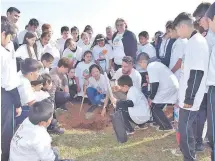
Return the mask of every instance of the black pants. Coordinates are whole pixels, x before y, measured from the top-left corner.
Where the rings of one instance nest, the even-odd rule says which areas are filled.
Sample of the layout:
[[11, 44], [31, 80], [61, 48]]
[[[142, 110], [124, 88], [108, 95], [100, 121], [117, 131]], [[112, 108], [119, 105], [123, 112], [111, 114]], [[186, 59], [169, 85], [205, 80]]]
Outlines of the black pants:
[[180, 136], [180, 146], [181, 152], [182, 152], [184, 157], [184, 161], [194, 161], [196, 160], [195, 143], [194, 128], [193, 130], [194, 125], [193, 125], [196, 119], [198, 112], [199, 111], [194, 111], [186, 110], [181, 108], [179, 114], [179, 125], [178, 125]]
[[207, 117], [207, 94], [205, 94], [199, 110], [197, 114], [196, 121], [194, 123], [194, 129], [196, 141], [196, 143], [201, 144], [203, 143], [203, 139], [202, 136], [204, 127]]
[[215, 142], [215, 86], [210, 86], [209, 88], [207, 100], [207, 107], [208, 113], [207, 113], [208, 129], [208, 134], [209, 144], [212, 150], [211, 155], [211, 160], [214, 161], [215, 161], [215, 147], [214, 149], [215, 145], [214, 146]]
[[119, 65], [118, 65], [114, 63], [114, 70], [116, 71], [123, 66]]
[[13, 136], [15, 128], [15, 109], [10, 93], [6, 91], [2, 88], [1, 89], [1, 148], [2, 152], [1, 157], [1, 161], [8, 161], [9, 157], [10, 145], [11, 140]]
[[167, 105], [165, 104], [156, 104], [152, 103], [152, 109], [151, 107], [152, 113], [152, 115], [154, 120], [161, 128], [168, 129], [172, 128], [172, 126], [169, 120], [163, 111], [163, 108]]
[[78, 85], [74, 84], [70, 86], [69, 87], [69, 91], [71, 98], [75, 98], [74, 97], [77, 93], [77, 86]]

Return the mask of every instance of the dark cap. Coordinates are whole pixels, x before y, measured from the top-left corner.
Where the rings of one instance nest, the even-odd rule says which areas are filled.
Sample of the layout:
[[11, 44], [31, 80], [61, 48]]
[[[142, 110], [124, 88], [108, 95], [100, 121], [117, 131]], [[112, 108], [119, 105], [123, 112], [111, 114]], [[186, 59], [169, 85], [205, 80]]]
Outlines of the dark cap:
[[206, 13], [206, 15], [205, 13], [206, 17], [210, 18], [213, 22], [213, 20], [215, 15], [215, 1], [209, 8]]

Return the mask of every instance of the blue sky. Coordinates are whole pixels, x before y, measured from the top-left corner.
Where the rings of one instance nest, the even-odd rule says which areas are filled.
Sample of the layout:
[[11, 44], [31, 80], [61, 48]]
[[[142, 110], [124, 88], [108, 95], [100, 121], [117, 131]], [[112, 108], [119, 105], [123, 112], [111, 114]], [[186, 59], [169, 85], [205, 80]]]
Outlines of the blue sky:
[[[109, 25], [113, 26], [116, 19], [120, 17], [124, 18], [127, 22], [130, 30], [137, 34], [142, 31], [145, 30], [149, 32], [151, 37], [158, 30], [164, 30], [164, 26], [167, 21], [176, 17], [180, 12], [184, 11], [192, 13], [197, 6], [203, 0], [2, 0], [1, 10], [1, 14], [4, 15], [6, 14], [6, 10], [11, 6], [17, 7], [21, 12], [21, 16], [18, 25], [20, 30], [24, 29], [24, 27], [28, 22], [30, 18], [36, 18], [42, 23], [49, 23], [53, 26], [54, 32], [54, 37], [60, 37], [60, 30], [61, 26], [66, 25], [70, 27], [75, 26], [79, 27], [80, 31], [83, 31], [84, 26], [88, 24], [92, 26], [94, 30], [94, 37], [96, 33], [105, 33], [105, 27]], [[213, 2], [212, 0], [208, 0], [209, 2]]]

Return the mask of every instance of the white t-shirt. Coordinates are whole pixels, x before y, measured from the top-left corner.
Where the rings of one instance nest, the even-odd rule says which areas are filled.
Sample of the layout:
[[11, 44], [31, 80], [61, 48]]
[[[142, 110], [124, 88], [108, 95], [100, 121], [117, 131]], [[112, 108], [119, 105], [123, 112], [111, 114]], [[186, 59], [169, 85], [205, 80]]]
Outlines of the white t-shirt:
[[20, 78], [20, 86], [19, 84], [18, 89], [21, 101], [22, 106], [24, 106], [33, 101], [36, 99], [35, 96], [35, 94], [31, 86], [30, 81], [26, 78], [25, 78], [21, 72], [21, 70], [18, 74]]
[[213, 47], [215, 44], [215, 33], [213, 32], [209, 29], [206, 36], [205, 37], [207, 41], [209, 48], [209, 50], [210, 54], [211, 54]]
[[[18, 40], [19, 44], [23, 44], [24, 38], [26, 33], [30, 31], [27, 30], [25, 30], [21, 31], [18, 35]], [[36, 32], [33, 33], [35, 34], [37, 39], [38, 39], [38, 36]]]
[[[137, 89], [141, 90], [141, 83], [142, 79], [140, 73], [136, 70], [133, 68], [130, 75], [129, 75], [131, 78], [133, 83], [133, 87], [134, 85]], [[123, 75], [122, 71], [122, 68], [121, 68], [117, 70], [113, 77], [113, 79], [119, 80], [118, 79]]]
[[169, 103], [173, 104], [176, 103], [178, 96], [178, 91], [179, 85], [178, 81], [176, 77], [170, 70], [170, 69], [160, 62], [153, 62], [148, 64], [147, 70], [149, 78], [149, 82], [152, 83], [158, 82], [159, 84], [159, 86], [156, 94], [152, 102], [158, 104], [164, 104]]
[[102, 66], [104, 71], [104, 67], [106, 70], [109, 69], [109, 62], [113, 57], [113, 52], [112, 48], [109, 44], [105, 44], [105, 46], [103, 47], [101, 47], [97, 45], [94, 47], [92, 53], [93, 51], [93, 54], [94, 60], [98, 60], [105, 59], [105, 61], [106, 61], [104, 65], [102, 64], [100, 64], [101, 68]]
[[100, 76], [100, 78], [101, 79], [97, 80], [93, 77], [90, 77], [89, 80], [89, 87], [92, 87], [99, 90], [100, 91], [101, 90], [103, 94], [106, 94], [107, 92], [107, 87], [105, 77], [102, 73]]
[[131, 100], [133, 102], [134, 106], [132, 107], [128, 107], [128, 111], [131, 118], [136, 124], [142, 124], [148, 121], [150, 118], [151, 117], [150, 110], [147, 99], [146, 98], [140, 90], [133, 86], [128, 90], [127, 96], [127, 100]]
[[185, 48], [185, 58], [183, 64], [182, 64], [180, 80], [179, 97], [179, 105], [182, 109], [184, 106], [184, 102], [185, 98], [186, 90], [188, 86], [188, 80], [190, 77], [190, 71], [193, 70], [199, 70], [204, 71], [204, 75], [202, 79], [201, 83], [195, 97], [194, 102], [192, 108], [186, 109], [188, 108], [183, 108], [186, 110], [194, 111], [198, 111], [202, 102], [204, 94], [206, 90], [206, 81], [208, 69], [209, 59], [209, 50], [208, 45], [205, 38], [199, 33], [197, 33], [194, 35], [189, 39], [187, 44]]
[[42, 45], [39, 39], [37, 42], [36, 40], [37, 50], [38, 56], [38, 60], [41, 60], [42, 55], [43, 55], [45, 50], [45, 46]]
[[[185, 47], [187, 43], [187, 41], [189, 40], [185, 39], [178, 38], [174, 43], [172, 47], [172, 52], [171, 52], [172, 54], [171, 55], [169, 67], [171, 71], [176, 64], [179, 59], [183, 59], [182, 58], [184, 54]], [[181, 70], [179, 69], [174, 73], [178, 80], [179, 80], [180, 76], [180, 74]]]
[[51, 54], [54, 58], [54, 60], [52, 64], [51, 68], [53, 68], [57, 67], [58, 63], [58, 62], [60, 59], [60, 54], [59, 50], [55, 47], [50, 45], [51, 44], [49, 44], [45, 46], [44, 52], [46, 53], [46, 52]]
[[[28, 45], [24, 44], [22, 45], [17, 49], [15, 54], [17, 58], [18, 57], [19, 57], [24, 60], [24, 59], [29, 58], [30, 58], [29, 55], [27, 48], [27, 46]], [[34, 51], [33, 47], [30, 47], [30, 48], [32, 55], [32, 59], [33, 59], [37, 60], [37, 58]]]
[[118, 33], [114, 39], [113, 42], [113, 56], [115, 64], [120, 65], [122, 65], [122, 60], [125, 55], [126, 57], [124, 50], [123, 42], [122, 41], [124, 33], [120, 34]]
[[64, 47], [65, 43], [67, 39], [60, 38], [58, 39], [57, 40], [57, 48], [62, 56], [64, 49]]
[[208, 86], [215, 86], [215, 45], [212, 50], [212, 52], [210, 58], [209, 68], [208, 72], [207, 83]]
[[37, 91], [33, 92], [35, 93], [35, 96], [36, 100], [34, 101], [39, 102], [50, 97], [50, 95], [47, 91], [39, 90], [41, 91]]
[[82, 58], [85, 51], [90, 50], [91, 50], [92, 43], [90, 42], [88, 45], [84, 44], [82, 40], [78, 43], [78, 45], [82, 50], [82, 55], [78, 57], [78, 59], [80, 62]]
[[11, 41], [7, 44], [6, 49], [8, 49], [13, 55], [15, 52], [14, 45], [13, 41]]
[[66, 57], [72, 60], [76, 60], [81, 61], [82, 57], [82, 50], [78, 45], [77, 48], [75, 52], [74, 52], [68, 48], [65, 49], [63, 53], [63, 57]]
[[17, 68], [16, 59], [15, 55], [7, 50], [3, 47], [1, 45], [0, 49], [1, 57], [1, 87], [5, 89], [7, 91], [9, 91], [19, 86], [20, 84], [20, 80], [18, 75], [17, 74]]
[[10, 156], [9, 160], [12, 161], [53, 161], [55, 160], [55, 156], [51, 146], [52, 139], [48, 133], [46, 128], [38, 125], [33, 125], [29, 120], [29, 118], [26, 118], [16, 132], [13, 137], [11, 142], [10, 151]]
[[167, 47], [170, 39], [167, 39], [163, 38], [161, 44], [159, 51], [159, 56], [162, 58], [166, 57], [165, 56]]
[[80, 62], [77, 66], [75, 70], [75, 76], [78, 78], [80, 87], [81, 88], [81, 92], [78, 93], [78, 96], [83, 96], [83, 91], [84, 77], [85, 79], [88, 75], [89, 77], [90, 72], [89, 74], [89, 67], [93, 64], [95, 63], [90, 62], [92, 63], [86, 64], [86, 63], [82, 61], [83, 62]]

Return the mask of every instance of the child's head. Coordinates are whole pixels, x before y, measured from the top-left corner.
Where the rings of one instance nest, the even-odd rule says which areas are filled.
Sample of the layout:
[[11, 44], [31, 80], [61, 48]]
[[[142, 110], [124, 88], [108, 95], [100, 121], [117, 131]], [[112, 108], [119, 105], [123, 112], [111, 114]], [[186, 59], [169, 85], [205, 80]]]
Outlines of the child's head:
[[40, 61], [39, 63], [37, 60], [30, 58], [26, 58], [26, 59], [22, 61], [20, 65], [20, 69], [23, 75], [30, 81], [34, 81], [38, 79], [39, 75], [39, 70], [41, 67]]
[[76, 42], [71, 38], [68, 38], [65, 43], [64, 48], [64, 49], [68, 48], [72, 50], [75, 50], [77, 46]]
[[113, 35], [113, 30], [111, 26], [107, 26], [109, 27], [106, 27], [106, 34], [107, 38], [111, 40]]
[[170, 20], [168, 22], [167, 20], [165, 27], [166, 31], [166, 35], [165, 35], [167, 39], [171, 38], [171, 33], [170, 35], [169, 29], [172, 29], [173, 23], [173, 22], [174, 21]]
[[54, 111], [54, 106], [52, 102], [48, 99], [44, 99], [46, 100], [43, 100], [39, 102], [34, 103], [30, 109], [29, 114], [29, 120], [32, 124], [42, 126], [46, 128], [49, 126], [52, 120]]
[[8, 17], [2, 16], [1, 17], [1, 45], [4, 47], [6, 47], [9, 42], [11, 41], [12, 37], [16, 32], [15, 31], [15, 27], [11, 24], [7, 18]]
[[67, 39], [68, 38], [70, 33], [69, 32], [69, 27], [65, 26], [64, 25], [61, 29], [61, 34], [63, 39]]
[[51, 35], [53, 34], [52, 28], [50, 24], [48, 24], [46, 23], [42, 25], [42, 33], [47, 32]]
[[170, 38], [175, 39], [173, 38], [178, 38], [178, 36], [174, 25], [172, 21], [168, 23], [166, 27], [167, 34], [168, 34]]
[[70, 67], [70, 63], [71, 63], [69, 58], [64, 57], [60, 59], [58, 63], [58, 68], [60, 72], [60, 73], [64, 74], [68, 73], [69, 67]]
[[81, 38], [84, 44], [87, 45], [90, 43], [90, 39], [88, 33], [84, 32], [81, 34]]
[[48, 44], [50, 39], [51, 39], [51, 36], [49, 32], [43, 32], [40, 39], [42, 45], [44, 46]]
[[52, 80], [50, 75], [48, 74], [42, 74], [41, 76], [43, 79], [43, 86], [42, 90], [45, 91], [49, 91], [52, 87]]
[[27, 32], [24, 37], [24, 39], [23, 44], [27, 44], [29, 46], [33, 47], [33, 46], [35, 43], [36, 39], [36, 35], [35, 34], [31, 32]]
[[93, 30], [91, 26], [89, 25], [87, 25], [84, 30], [84, 32], [88, 33], [89, 37], [89, 39], [91, 39], [93, 34]]
[[190, 31], [191, 33], [193, 29], [194, 31], [194, 21], [192, 16], [191, 15], [191, 14], [183, 12], [181, 13], [176, 17], [174, 21], [174, 25], [176, 29], [178, 36], [183, 39], [184, 38], [189, 38], [191, 34]]
[[125, 93], [128, 92], [129, 88], [133, 86], [133, 83], [131, 77], [128, 75], [122, 75], [118, 80], [118, 82], [117, 80], [119, 87], [120, 85], [120, 90]]
[[100, 34], [98, 34], [95, 38], [95, 39], [92, 45], [91, 50], [94, 46], [98, 45], [99, 47], [103, 47], [106, 45], [104, 44], [109, 44], [107, 40], [104, 35]]
[[100, 77], [101, 71], [101, 69], [98, 65], [94, 64], [90, 66], [89, 71], [89, 72], [93, 78], [94, 77], [97, 81]]
[[88, 51], [85, 51], [83, 56], [84, 62], [88, 64], [89, 63], [92, 61], [92, 53], [89, 49]]
[[213, 32], [215, 33], [215, 3], [213, 3], [208, 10], [206, 14], [207, 20], [208, 18], [209, 26], [209, 27], [212, 31]]
[[44, 68], [51, 68], [51, 66], [54, 60], [54, 58], [50, 53], [46, 53], [42, 55], [41, 59], [42, 65], [43, 63]]
[[32, 89], [33, 87], [35, 91], [41, 91], [41, 90], [43, 87], [43, 83], [44, 81], [42, 76], [40, 76], [36, 79], [38, 80], [32, 81], [31, 82]]
[[139, 41], [141, 45], [146, 45], [144, 44], [148, 43], [149, 37], [149, 35], [147, 31], [141, 31], [143, 32], [139, 33], [138, 38], [139, 36]]
[[28, 31], [32, 32], [36, 32], [37, 28], [38, 28], [39, 24], [38, 20], [34, 18], [30, 19], [30, 20], [28, 24]]
[[144, 52], [143, 52], [139, 54], [137, 58], [137, 62], [140, 66], [142, 68], [145, 70], [146, 70], [148, 65], [149, 59], [150, 59], [148, 54]]
[[75, 26], [73, 27], [72, 27], [70, 31], [71, 31], [71, 36], [72, 34], [73, 39], [76, 39], [74, 40], [78, 39], [79, 33], [79, 29]]
[[73, 68], [71, 68], [68, 74], [68, 77], [71, 79], [75, 77], [75, 69]]
[[212, 3], [206, 2], [201, 2], [203, 3], [199, 4], [193, 14], [193, 17], [195, 17], [197, 24], [198, 22], [200, 26], [204, 28], [204, 30], [208, 30], [209, 26], [209, 23], [207, 17], [205, 15], [211, 4]]

